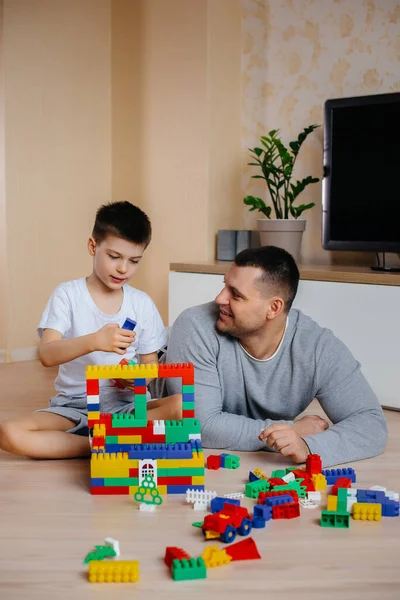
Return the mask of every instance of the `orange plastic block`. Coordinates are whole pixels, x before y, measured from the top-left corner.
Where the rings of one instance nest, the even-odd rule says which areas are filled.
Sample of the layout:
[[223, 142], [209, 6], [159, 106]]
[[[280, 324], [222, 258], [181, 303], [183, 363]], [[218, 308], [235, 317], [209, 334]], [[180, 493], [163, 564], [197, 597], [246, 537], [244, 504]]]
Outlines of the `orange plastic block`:
[[179, 363], [175, 364], [160, 364], [159, 367], [158, 378], [182, 378], [182, 385], [190, 385], [194, 384], [194, 367], [192, 363]]

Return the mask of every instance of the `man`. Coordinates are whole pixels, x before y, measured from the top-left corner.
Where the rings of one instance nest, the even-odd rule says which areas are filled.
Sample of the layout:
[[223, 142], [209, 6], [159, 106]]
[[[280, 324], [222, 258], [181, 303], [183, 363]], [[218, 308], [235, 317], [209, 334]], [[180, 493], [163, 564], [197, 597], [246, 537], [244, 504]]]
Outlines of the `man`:
[[[299, 272], [293, 257], [283, 249], [268, 246], [242, 251], [236, 258], [225, 277], [225, 286], [215, 301], [185, 310], [173, 324], [167, 352], [167, 362], [193, 362], [195, 366], [196, 390], [196, 416], [201, 420], [203, 444], [207, 447], [247, 451], [256, 451], [265, 448], [275, 450], [297, 463], [304, 462], [309, 452], [319, 454], [325, 466], [371, 457], [384, 451], [387, 440], [387, 427], [379, 402], [360, 370], [360, 366], [345, 345], [328, 330], [323, 328], [299, 311], [291, 308], [298, 286]], [[308, 406], [316, 397], [333, 425], [329, 427], [326, 421], [314, 415], [295, 420]], [[179, 392], [179, 382], [172, 380], [167, 383], [170, 395]]]

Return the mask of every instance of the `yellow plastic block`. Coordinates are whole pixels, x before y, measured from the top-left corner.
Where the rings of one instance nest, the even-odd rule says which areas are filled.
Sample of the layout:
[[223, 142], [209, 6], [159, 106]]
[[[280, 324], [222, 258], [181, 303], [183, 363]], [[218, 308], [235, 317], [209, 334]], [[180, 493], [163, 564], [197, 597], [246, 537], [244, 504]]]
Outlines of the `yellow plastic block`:
[[382, 517], [382, 504], [366, 503], [353, 503], [353, 518], [357, 520], [366, 520], [373, 521], [371, 520], [380, 521]]
[[311, 478], [315, 488], [315, 491], [318, 491], [325, 490], [327, 486], [326, 477], [321, 473], [317, 473], [319, 474], [313, 474]]
[[213, 531], [206, 530], [205, 535], [205, 539], [218, 539], [220, 536], [221, 535], [217, 532], [213, 532]]
[[[167, 486], [165, 485], [159, 485], [158, 484], [157, 489], [160, 495], [167, 495]], [[130, 486], [129, 489], [129, 495], [133, 495], [134, 494], [139, 490], [139, 486]]]
[[88, 411], [88, 420], [90, 421], [99, 420], [100, 418], [100, 411]]
[[142, 442], [142, 436], [140, 435], [126, 436], [120, 435], [122, 436], [118, 436], [118, 443], [121, 444], [141, 444]]
[[201, 458], [183, 459], [179, 460], [179, 466], [183, 468], [192, 467], [203, 467], [204, 465], [204, 458], [202, 454]]
[[207, 568], [218, 567], [230, 563], [232, 559], [226, 552], [224, 548], [220, 549], [216, 546], [207, 546], [201, 555]]
[[89, 582], [94, 583], [114, 582], [118, 583], [120, 582], [124, 583], [137, 582], [139, 578], [139, 561], [121, 561], [93, 560], [89, 562], [88, 575]]
[[137, 468], [138, 462], [137, 460], [129, 460], [128, 453], [99, 453], [101, 454], [92, 453], [90, 465], [92, 478], [117, 477], [129, 477], [129, 468]]
[[158, 469], [174, 468], [178, 468], [182, 465], [180, 465], [181, 461], [178, 459], [158, 459], [157, 461], [157, 465]]
[[260, 479], [266, 480], [267, 478], [266, 474], [261, 470], [258, 468], [257, 467], [254, 471], [254, 474]]
[[93, 431], [93, 437], [105, 437], [106, 433], [106, 427], [104, 423], [102, 424], [96, 423], [98, 424], [94, 424]]
[[86, 375], [87, 379], [124, 379], [147, 378], [158, 378], [158, 364], [139, 364], [137, 365], [111, 365], [97, 366], [89, 365], [86, 369]]
[[330, 511], [337, 511], [337, 505], [338, 497], [333, 495], [328, 495], [327, 510]]
[[203, 476], [193, 476], [192, 479], [192, 484], [195, 485], [203, 485], [205, 482], [205, 477]]

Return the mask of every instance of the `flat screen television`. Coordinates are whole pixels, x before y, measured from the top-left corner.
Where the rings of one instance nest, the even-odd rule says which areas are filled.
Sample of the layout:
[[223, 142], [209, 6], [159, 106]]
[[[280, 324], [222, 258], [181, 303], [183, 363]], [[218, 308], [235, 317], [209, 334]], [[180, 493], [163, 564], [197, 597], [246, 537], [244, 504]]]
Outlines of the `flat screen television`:
[[344, 250], [400, 253], [400, 92], [377, 95], [326, 100], [324, 111], [324, 170], [322, 208], [322, 246], [328, 250]]

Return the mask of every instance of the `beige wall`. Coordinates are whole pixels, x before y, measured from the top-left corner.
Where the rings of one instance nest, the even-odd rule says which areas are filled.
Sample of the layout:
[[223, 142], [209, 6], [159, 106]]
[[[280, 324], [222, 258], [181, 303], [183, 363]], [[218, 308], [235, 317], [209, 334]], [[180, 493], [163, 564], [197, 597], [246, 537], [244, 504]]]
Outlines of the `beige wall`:
[[4, 78], [3, 33], [3, 6], [0, 1], [0, 361], [6, 360], [7, 338], [8, 306], [8, 274], [6, 253], [7, 249], [6, 238], [7, 234], [6, 219], [5, 177], [5, 144], [4, 109]]
[[3, 39], [2, 52], [6, 77], [4, 114], [6, 163], [5, 174], [5, 189], [7, 244], [6, 253], [8, 276], [1, 280], [2, 292], [8, 289], [7, 348], [15, 353], [13, 358], [23, 358], [30, 353], [15, 350], [35, 346], [37, 342], [36, 325], [50, 294], [59, 282], [81, 276], [88, 272], [91, 263], [84, 247], [91, 229], [96, 208], [111, 197], [111, 25], [110, 0], [4, 0]]
[[[280, 128], [287, 142], [309, 123], [323, 123], [323, 106], [326, 99], [330, 98], [400, 91], [400, 5], [398, 0], [295, 0], [243, 0], [243, 148], [254, 147], [259, 137], [271, 129]], [[308, 262], [324, 263], [333, 262], [370, 263], [375, 259], [366, 253], [328, 252], [321, 249], [321, 183], [307, 188], [301, 199], [306, 202], [313, 201], [318, 205], [304, 216], [308, 219], [302, 247], [302, 260]], [[322, 128], [309, 137], [298, 158], [298, 176], [314, 175], [320, 177], [322, 173]], [[265, 189], [249, 180], [251, 167], [244, 167], [244, 189], [247, 194]], [[244, 209], [246, 222], [251, 226], [255, 219]]]

